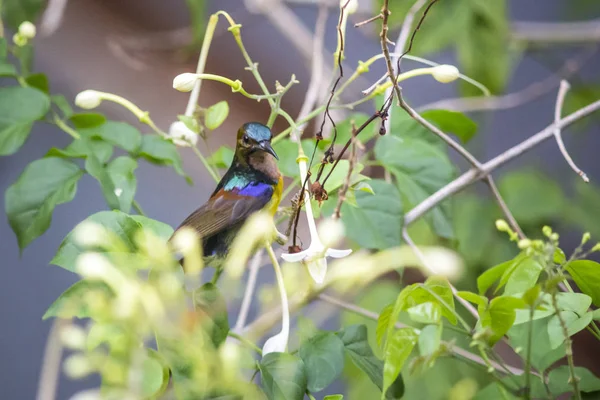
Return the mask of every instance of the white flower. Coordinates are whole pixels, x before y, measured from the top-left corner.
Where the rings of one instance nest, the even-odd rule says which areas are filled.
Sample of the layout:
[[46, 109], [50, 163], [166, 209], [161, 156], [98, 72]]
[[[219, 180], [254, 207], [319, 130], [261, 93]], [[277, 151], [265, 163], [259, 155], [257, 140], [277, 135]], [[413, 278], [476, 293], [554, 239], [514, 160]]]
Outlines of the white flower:
[[262, 350], [262, 355], [263, 357], [270, 353], [275, 352], [286, 352], [289, 336], [289, 325], [286, 329], [282, 329], [282, 331], [275, 335], [269, 338], [265, 343]]
[[90, 362], [87, 357], [82, 354], [72, 354], [64, 361], [63, 368], [66, 375], [71, 378], [76, 379], [82, 378], [88, 375], [93, 372], [92, 366]]
[[357, 11], [358, 7], [358, 0], [340, 0], [340, 7], [342, 7], [347, 3], [346, 7], [345, 8], [345, 12], [348, 14], [353, 14]]
[[88, 252], [79, 256], [76, 261], [76, 269], [78, 273], [84, 277], [94, 279], [105, 279], [113, 268], [113, 267], [107, 259], [98, 253]]
[[120, 197], [122, 195], [123, 191], [123, 189], [121, 188], [115, 188], [114, 192], [117, 197]]
[[81, 108], [86, 109], [93, 109], [99, 106], [102, 101], [102, 97], [100, 92], [93, 90], [86, 90], [81, 92], [76, 96], [75, 100], [75, 104]]
[[108, 244], [109, 240], [109, 235], [106, 229], [101, 225], [97, 223], [89, 221], [85, 221], [79, 224], [78, 224], [74, 231], [74, 237], [76, 242], [83, 247], [91, 247], [102, 246]]
[[[327, 270], [327, 264], [326, 257], [341, 258], [349, 255], [353, 251], [349, 249], [342, 250], [327, 248], [332, 244], [331, 239], [339, 240], [339, 224], [335, 229], [331, 229], [337, 231], [331, 238], [328, 238], [326, 247], [321, 240], [315, 224], [314, 215], [313, 217], [311, 202], [307, 199], [305, 206], [311, 242], [307, 250], [297, 253], [286, 253], [282, 254], [282, 258], [288, 262], [302, 262], [307, 268], [314, 281], [318, 284], [323, 284]], [[307, 157], [298, 157], [299, 168], [300, 168], [301, 181], [305, 181], [307, 174]], [[309, 198], [308, 190], [306, 191], [305, 198]]]
[[199, 242], [199, 237], [195, 230], [191, 228], [187, 227], [182, 227], [173, 237], [172, 242], [175, 250], [180, 252], [184, 255], [195, 249]]
[[183, 73], [176, 76], [173, 81], [173, 88], [181, 92], [191, 92], [194, 87], [198, 79], [198, 75], [193, 73]]
[[86, 342], [86, 335], [84, 331], [81, 327], [72, 324], [66, 326], [61, 329], [60, 334], [60, 338], [64, 346], [71, 349], [84, 349]]
[[463, 272], [464, 266], [462, 259], [454, 251], [441, 247], [425, 247], [422, 252], [426, 263], [426, 265], [420, 265], [427, 273], [431, 274], [444, 276], [450, 280], [455, 280], [459, 278]]
[[188, 147], [195, 146], [198, 140], [198, 135], [187, 127], [182, 121], [176, 121], [170, 125], [168, 136], [172, 138], [174, 143], [178, 146], [184, 147]]
[[444, 83], [449, 83], [459, 78], [459, 70], [455, 66], [444, 64], [445, 65], [440, 65], [432, 68], [431, 73], [434, 78], [439, 82]]
[[29, 40], [34, 38], [36, 34], [36, 28], [34, 24], [28, 21], [23, 21], [20, 25], [18, 29], [18, 33], [24, 38]]

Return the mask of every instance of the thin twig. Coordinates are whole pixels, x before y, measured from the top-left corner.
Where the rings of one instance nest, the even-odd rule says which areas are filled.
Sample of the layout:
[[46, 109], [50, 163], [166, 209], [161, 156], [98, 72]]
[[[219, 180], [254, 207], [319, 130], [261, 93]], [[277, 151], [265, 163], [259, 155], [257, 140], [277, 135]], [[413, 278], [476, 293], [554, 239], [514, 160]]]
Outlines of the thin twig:
[[520, 227], [514, 216], [508, 207], [506, 203], [500, 193], [491, 174], [487, 176], [486, 181], [495, 199], [502, 211], [512, 229], [517, 233], [520, 239], [526, 238], [526, 236]]
[[569, 334], [567, 326], [563, 318], [560, 313], [556, 297], [556, 291], [554, 291], [552, 295], [552, 302], [564, 336], [565, 340], [565, 352], [568, 363], [570, 373], [570, 377], [569, 381], [573, 387], [574, 395], [577, 400], [581, 400], [581, 394], [579, 390], [579, 378], [576, 376], [575, 367], [573, 356], [572, 341]]
[[370, 23], [382, 18], [383, 17], [382, 14], [378, 14], [368, 19], [355, 24], [354, 26], [355, 28], [359, 28]]
[[356, 133], [356, 129], [353, 123], [352, 126], [352, 138], [351, 151], [349, 161], [349, 167], [348, 172], [345, 178], [342, 186], [339, 192], [338, 197], [337, 203], [333, 213], [333, 218], [339, 219], [342, 205], [346, 198], [347, 191], [349, 190], [351, 180], [354, 168], [356, 161], [357, 154]]
[[[582, 178], [584, 182], [588, 183], [589, 179], [585, 173], [576, 165], [570, 156], [566, 148], [562, 139], [561, 128], [555, 128], [554, 135], [560, 151], [570, 167]], [[556, 101], [555, 112], [555, 123], [559, 121], [561, 117], [564, 101], [567, 93], [570, 88], [569, 83], [565, 80], [561, 80]]]
[[[389, 29], [388, 24], [388, 19], [390, 14], [389, 5], [389, 0], [384, 0], [381, 11], [382, 19], [382, 27], [380, 35], [380, 39], [382, 51], [386, 64], [388, 76], [393, 83], [396, 82], [396, 73], [393, 67], [388, 46], [388, 39], [387, 34]], [[393, 85], [393, 90], [386, 98], [386, 104], [390, 104], [385, 108], [389, 109], [393, 102], [393, 97], [392, 93], [395, 93], [399, 101], [402, 97], [400, 89], [397, 85]], [[403, 31], [405, 28], [403, 25]]]
[[552, 43], [566, 43], [589, 42], [595, 42], [600, 41], [600, 19], [593, 19], [593, 20], [574, 22], [513, 22], [512, 27], [512, 37], [516, 40], [529, 42]]
[[241, 332], [246, 322], [256, 284], [258, 272], [261, 264], [264, 250], [260, 249], [253, 257], [250, 263], [248, 279], [246, 284], [246, 288], [236, 323], [233, 331], [237, 332]]
[[45, 348], [41, 371], [38, 385], [37, 400], [54, 400], [56, 395], [60, 371], [60, 366], [62, 358], [63, 348], [60, 338], [60, 333], [62, 328], [70, 322], [61, 318], [56, 318], [49, 332]]

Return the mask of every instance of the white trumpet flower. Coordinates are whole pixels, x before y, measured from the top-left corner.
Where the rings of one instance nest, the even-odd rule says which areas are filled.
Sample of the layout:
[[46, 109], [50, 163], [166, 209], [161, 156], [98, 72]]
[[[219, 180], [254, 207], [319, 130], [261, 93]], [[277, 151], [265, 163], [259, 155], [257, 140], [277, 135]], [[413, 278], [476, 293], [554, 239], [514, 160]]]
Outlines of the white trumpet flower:
[[[351, 249], [342, 250], [330, 248], [324, 245], [320, 238], [316, 225], [313, 213], [308, 190], [305, 190], [304, 198], [306, 199], [305, 204], [305, 211], [307, 216], [309, 231], [311, 238], [310, 246], [305, 250], [298, 253], [286, 253], [282, 254], [282, 258], [288, 262], [302, 262], [307, 268], [310, 275], [317, 284], [323, 284], [327, 270], [327, 257], [338, 258], [342, 258], [347, 256], [352, 253]], [[303, 153], [298, 157], [298, 161], [301, 178], [301, 182], [305, 182], [307, 175], [307, 163], [308, 159]], [[335, 229], [339, 234], [339, 228]], [[332, 241], [328, 240], [328, 246]]]

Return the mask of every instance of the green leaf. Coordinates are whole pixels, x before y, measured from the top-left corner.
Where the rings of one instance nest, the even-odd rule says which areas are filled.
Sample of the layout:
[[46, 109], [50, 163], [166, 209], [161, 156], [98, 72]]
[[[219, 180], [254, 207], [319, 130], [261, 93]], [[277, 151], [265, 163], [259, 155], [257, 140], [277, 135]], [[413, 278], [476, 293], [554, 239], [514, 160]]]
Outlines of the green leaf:
[[[364, 113], [351, 113], [346, 119], [336, 124], [337, 134], [336, 144], [343, 146], [352, 137], [352, 122], [358, 128], [369, 119], [370, 116]], [[359, 134], [357, 138], [360, 142], [365, 143], [377, 135], [379, 127], [378, 122], [373, 122]], [[333, 130], [330, 137], [326, 138], [319, 142], [319, 149], [324, 150], [330, 146], [333, 139]], [[310, 153], [304, 152], [308, 155], [312, 155], [312, 148]], [[314, 141], [311, 141], [314, 147]]]
[[[273, 147], [279, 158], [278, 166], [282, 174], [288, 177], [299, 178], [299, 168], [296, 160], [298, 156], [298, 144], [288, 139], [284, 139], [274, 144]], [[315, 142], [311, 139], [306, 139], [301, 141], [304, 153], [310, 158], [312, 156]], [[318, 148], [315, 156], [315, 160], [320, 160], [323, 153]], [[337, 168], [345, 168], [346, 174], [347, 174], [348, 169], [341, 165]], [[312, 169], [313, 173], [316, 173], [316, 167]], [[327, 183], [328, 191], [330, 187], [331, 183]]]
[[[374, 355], [368, 341], [367, 329], [365, 325], [351, 325], [339, 332], [338, 335], [344, 344], [346, 352], [355, 365], [363, 371], [380, 390], [383, 388], [383, 362]], [[404, 393], [404, 383], [400, 374], [388, 389], [386, 393], [386, 399], [401, 399]]]
[[394, 320], [393, 322], [391, 319], [394, 309], [394, 303], [388, 305], [383, 309], [379, 315], [377, 322], [376, 331], [376, 338], [378, 346], [383, 347], [384, 339], [391, 323], [393, 325], [397, 322]]
[[[551, 370], [548, 376], [548, 381], [551, 393], [556, 396], [564, 393], [573, 391], [573, 387], [570, 382], [571, 376], [570, 370], [568, 366], [564, 365]], [[591, 392], [600, 391], [600, 379], [597, 377], [590, 371], [586, 368], [582, 367], [575, 367], [575, 375], [579, 378], [579, 382], [578, 386], [580, 391], [585, 392]]]
[[261, 380], [262, 386], [269, 400], [302, 400], [307, 389], [307, 378], [305, 374], [305, 365], [300, 357], [287, 353], [269, 353], [263, 357], [259, 365], [261, 373]]
[[205, 125], [206, 127], [211, 130], [217, 129], [226, 119], [229, 113], [229, 106], [227, 101], [221, 101], [207, 108], [204, 115]]
[[480, 295], [484, 295], [493, 284], [504, 276], [507, 271], [514, 271], [514, 269], [523, 258], [522, 253], [513, 259], [497, 265], [487, 270], [483, 273], [477, 278], [477, 284]]
[[[454, 167], [445, 153], [432, 145], [422, 140], [411, 138], [400, 138], [392, 135], [388, 135], [378, 139], [375, 148], [375, 157], [396, 176], [398, 188], [404, 197], [405, 212], [409, 210], [451, 181], [454, 175]], [[442, 237], [452, 238], [454, 234], [449, 215], [448, 202], [430, 211], [426, 216], [436, 233]]]
[[[324, 187], [330, 195], [336, 190], [342, 186], [347, 178], [350, 167], [348, 160], [340, 160], [335, 168], [327, 180]], [[361, 163], [356, 163], [353, 168], [352, 175], [350, 180], [352, 184], [368, 179], [367, 177], [360, 175], [360, 173], [364, 167]], [[326, 164], [323, 170], [322, 177], [328, 176], [334, 164]], [[317, 175], [320, 164], [316, 163], [311, 169], [311, 173], [315, 176]], [[295, 170], [297, 170], [293, 176], [298, 176], [298, 168], [296, 164]], [[296, 148], [296, 155], [297, 153], [297, 146]], [[312, 154], [312, 148], [310, 154]], [[295, 156], [294, 161], [295, 163]]]
[[106, 170], [114, 185], [116, 194], [120, 205], [120, 210], [126, 212], [130, 211], [136, 190], [137, 184], [137, 180], [134, 172], [137, 167], [137, 161], [127, 156], [122, 156], [113, 160], [107, 165]]
[[234, 156], [234, 151], [230, 148], [225, 146], [221, 146], [221, 147], [210, 155], [207, 159], [208, 163], [218, 168], [224, 168], [222, 169], [228, 168], [231, 166]]
[[65, 96], [58, 94], [60, 95], [54, 95], [50, 96], [52, 103], [57, 106], [59, 110], [63, 113], [64, 118], [69, 118], [72, 114], [73, 116], [73, 110], [71, 106], [69, 101], [65, 98]]
[[189, 11], [189, 15], [191, 20], [192, 35], [193, 41], [193, 48], [199, 48], [200, 45], [204, 36], [205, 25], [206, 15], [206, 4], [204, 0], [185, 0]]
[[87, 158], [90, 153], [97, 158], [99, 162], [103, 164], [109, 160], [113, 152], [113, 146], [110, 144], [98, 139], [83, 137], [82, 138], [75, 140], [64, 149], [59, 149], [54, 147], [49, 150], [46, 156], [68, 158]]
[[0, 76], [3, 77], [15, 77], [19, 74], [18, 73], [14, 65], [3, 61], [0, 64]]
[[427, 110], [421, 113], [421, 116], [435, 125], [445, 133], [453, 134], [460, 139], [461, 142], [466, 143], [473, 138], [477, 131], [477, 124], [471, 119], [463, 113], [453, 111], [432, 109], [433, 110]]
[[5, 87], [0, 89], [0, 156], [14, 154], [24, 143], [27, 139], [29, 135], [34, 122], [42, 117], [48, 112], [50, 105], [50, 100], [48, 96], [42, 92], [36, 89], [28, 87]]
[[50, 88], [49, 90], [49, 84], [48, 79], [46, 75], [42, 73], [37, 73], [29, 75], [25, 79], [26, 83], [31, 87], [39, 90], [49, 95]]
[[[401, 232], [403, 224], [402, 202], [398, 191], [394, 185], [381, 180], [373, 180], [369, 182], [375, 193], [374, 195], [363, 191], [356, 192], [355, 196], [358, 208], [345, 203], [341, 207], [341, 217], [346, 229], [346, 236], [363, 248], [374, 249], [383, 249], [399, 245], [401, 241]], [[323, 210], [324, 215], [331, 215], [337, 202], [337, 198], [332, 198], [325, 203]]]
[[[586, 313], [591, 304], [591, 298], [585, 294], [577, 293], [565, 293], [561, 292], [556, 294], [558, 309], [561, 311], [570, 311], [580, 315], [582, 315]], [[534, 319], [544, 318], [555, 314], [555, 309], [551, 306], [552, 302], [552, 296], [546, 293], [542, 295], [542, 302], [543, 306], [538, 306], [534, 313]], [[522, 323], [529, 322], [530, 316], [529, 310], [516, 310], [517, 314], [515, 325]]]
[[69, 161], [58, 158], [45, 158], [31, 162], [13, 185], [9, 187], [5, 194], [5, 209], [10, 224], [17, 237], [19, 247], [21, 251], [36, 238], [43, 234], [50, 226], [53, 210], [57, 205], [71, 201], [75, 195], [78, 181], [83, 173], [77, 165]]
[[189, 184], [191, 184], [191, 179], [183, 170], [182, 161], [176, 146], [171, 142], [157, 135], [143, 135], [141, 147], [139, 151], [140, 156], [153, 163], [159, 165], [168, 165], [173, 167], [178, 174], [184, 177]]
[[559, 185], [538, 171], [530, 170], [521, 170], [504, 175], [498, 184], [500, 192], [514, 216], [520, 223], [534, 225], [543, 223], [558, 217], [560, 212], [563, 208], [565, 201], [562, 191]]
[[86, 171], [99, 182], [105, 199], [110, 208], [126, 212], [129, 210], [121, 209], [121, 203], [117, 195], [115, 185], [112, 178], [109, 174], [107, 169], [103, 164], [90, 150], [86, 158], [85, 165]]
[[[592, 313], [590, 312], [584, 314], [580, 317], [572, 311], [561, 311], [560, 316], [567, 327], [568, 334], [571, 336], [586, 328], [592, 320]], [[550, 348], [555, 349], [565, 342], [565, 338], [559, 317], [558, 315], [553, 315], [548, 322], [548, 333], [550, 340]]]
[[5, 21], [10, 29], [16, 31], [21, 23], [25, 21], [35, 21], [43, 9], [45, 1], [41, 0], [4, 0], [2, 11]]
[[592, 302], [595, 306], [600, 307], [600, 264], [590, 260], [577, 260], [571, 262], [566, 265], [565, 269], [570, 274], [577, 285], [582, 292], [588, 295], [592, 298]]
[[493, 298], [490, 302], [488, 311], [489, 315], [489, 321], [484, 317], [481, 318], [482, 325], [491, 327], [492, 333], [489, 339], [489, 343], [492, 345], [502, 338], [510, 329], [513, 325], [516, 317], [516, 308], [525, 308], [526, 304], [523, 300], [512, 297], [504, 296]]
[[307, 382], [308, 390], [312, 392], [318, 392], [324, 389], [328, 386], [341, 375], [344, 364], [344, 344], [337, 335], [331, 332], [323, 332], [313, 337], [302, 344], [299, 350], [299, 355], [302, 359], [306, 368]]
[[94, 138], [99, 138], [106, 142], [119, 147], [131, 153], [135, 152], [139, 149], [142, 142], [142, 136], [139, 130], [133, 126], [123, 122], [111, 121], [107, 121], [103, 124], [79, 131], [84, 135]]
[[322, 399], [325, 400], [343, 400], [344, 396], [341, 394], [336, 394], [334, 395], [327, 395]]
[[102, 125], [107, 121], [105, 116], [101, 114], [97, 113], [77, 113], [70, 116], [69, 119], [70, 121], [78, 130], [87, 129], [98, 127]]
[[[549, 318], [543, 318], [531, 321], [532, 336], [531, 363], [533, 367], [540, 371], [544, 371], [558, 360], [565, 356], [565, 348], [563, 344], [556, 349], [551, 349], [550, 344], [550, 338], [548, 334], [548, 324]], [[524, 360], [527, 356], [528, 352], [528, 347], [529, 323], [526, 323], [518, 325], [514, 325], [508, 333], [510, 343], [513, 348], [522, 348], [519, 354]]]
[[[85, 219], [82, 223], [91, 222], [101, 225], [123, 244], [130, 253], [135, 253], [137, 251], [134, 240], [134, 236], [139, 229], [146, 229], [152, 232], [162, 239], [166, 240], [172, 235], [173, 230], [169, 225], [141, 216], [131, 216], [119, 211], [101, 211]], [[74, 233], [80, 225], [80, 223], [68, 234], [62, 242], [56, 254], [50, 263], [66, 269], [75, 272], [75, 264], [77, 257], [85, 251], [78, 243]], [[100, 249], [96, 251], [106, 254], [106, 250]]]
[[418, 342], [419, 351], [421, 356], [428, 356], [432, 354], [437, 351], [439, 347], [441, 342], [442, 331], [442, 327], [441, 323], [436, 325], [428, 325], [424, 327], [419, 335]]
[[209, 333], [215, 347], [219, 347], [226, 339], [230, 328], [228, 320], [227, 307], [225, 300], [215, 285], [209, 282], [204, 285], [195, 291], [194, 295], [195, 303], [197, 310], [203, 313], [202, 323]]
[[526, 257], [519, 263], [511, 274], [506, 283], [504, 294], [511, 295], [524, 292], [535, 286], [543, 267], [534, 257]]
[[185, 126], [186, 127], [191, 131], [196, 134], [199, 134], [201, 128], [198, 121], [196, 117], [184, 115], [178, 115], [178, 117], [179, 121], [183, 122]]
[[165, 391], [169, 383], [170, 376], [170, 372], [165, 360], [163, 358], [159, 353], [152, 349], [147, 349], [148, 357], [144, 358], [142, 365], [141, 393], [144, 398], [156, 398]]
[[488, 300], [487, 297], [476, 294], [471, 292], [465, 291], [458, 291], [457, 294], [460, 297], [478, 306], [478, 309], [481, 310], [486, 308], [488, 304]]
[[403, 328], [397, 330], [388, 341], [384, 360], [384, 367], [383, 392], [385, 393], [392, 383], [396, 380], [400, 373], [404, 364], [411, 353], [418, 340], [418, 337], [413, 328]]
[[107, 299], [115, 295], [113, 292], [104, 282], [96, 280], [80, 280], [71, 286], [60, 295], [50, 306], [42, 317], [43, 320], [54, 317], [69, 319], [74, 318], [88, 318], [92, 317], [90, 311], [83, 297], [88, 296], [92, 293], [96, 293]]
[[475, 195], [465, 194], [460, 194], [455, 197], [454, 203], [461, 206], [454, 207], [452, 219], [458, 244], [457, 250], [469, 265], [486, 265], [490, 262], [489, 253], [489, 248], [493, 242], [495, 233], [493, 210], [489, 201], [485, 201], [481, 198]]
[[440, 322], [442, 314], [440, 304], [436, 302], [426, 302], [415, 306], [411, 307], [406, 310], [411, 318], [414, 322], [429, 324], [435, 324]]

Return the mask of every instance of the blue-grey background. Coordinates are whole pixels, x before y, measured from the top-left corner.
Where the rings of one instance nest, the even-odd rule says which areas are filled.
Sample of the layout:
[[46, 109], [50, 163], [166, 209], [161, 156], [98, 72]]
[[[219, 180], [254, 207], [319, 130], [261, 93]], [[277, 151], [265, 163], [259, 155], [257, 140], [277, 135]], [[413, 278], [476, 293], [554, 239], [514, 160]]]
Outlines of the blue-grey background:
[[[72, 99], [77, 92], [89, 88], [118, 93], [132, 100], [143, 109], [149, 110], [159, 124], [165, 128], [184, 108], [187, 97], [171, 89], [171, 81], [176, 74], [194, 69], [194, 64], [165, 53], [141, 54], [147, 68], [137, 71], [108, 49], [107, 39], [111, 35], [144, 34], [186, 26], [188, 19], [184, 1], [136, 0], [80, 0], [69, 2], [62, 26], [53, 36], [37, 39], [36, 69], [49, 75], [52, 93], [62, 93]], [[51, 228], [20, 255], [15, 238], [5, 218], [0, 219], [0, 269], [0, 399], [32, 399], [35, 395], [45, 341], [51, 322], [40, 320], [48, 305], [65, 289], [76, 281], [76, 276], [62, 269], [48, 264], [63, 237], [83, 218], [106, 207], [97, 183], [87, 176], [80, 182], [75, 200], [56, 209]], [[293, 72], [302, 83], [287, 95], [284, 107], [296, 114], [303, 98], [308, 76], [306, 65], [289, 43], [263, 16], [250, 14], [240, 0], [209, 1], [209, 10], [226, 9], [243, 25], [243, 36], [249, 52], [259, 64], [266, 82], [287, 81]], [[190, 187], [169, 168], [158, 168], [142, 162], [138, 171], [138, 199], [148, 216], [176, 225], [192, 210], [206, 199], [212, 188], [212, 182], [190, 151], [184, 151], [184, 167], [196, 183]], [[479, 114], [480, 136], [469, 147], [485, 161], [547, 126], [552, 120], [556, 90], [520, 108], [500, 112]], [[28, 142], [16, 155], [0, 158], [0, 192], [4, 192], [29, 162], [43, 156], [50, 147], [68, 145], [69, 137], [51, 126], [37, 124]], [[233, 134], [242, 121], [265, 118], [264, 105], [236, 97], [218, 85], [205, 84], [201, 102], [206, 106], [224, 98], [230, 101], [233, 115], [213, 138], [213, 148], [223, 143], [232, 144]], [[596, 182], [600, 182], [600, 165], [597, 161], [600, 136], [597, 123], [593, 122], [582, 132], [565, 132], [565, 142], [580, 167]], [[249, 91], [255, 88], [231, 37], [222, 28], [214, 41], [208, 69], [227, 76], [240, 77]], [[542, 167], [554, 178], [569, 186], [574, 177], [551, 140], [500, 170], [528, 164]], [[543, 21], [564, 20], [564, 10], [569, 0], [512, 0], [510, 12], [514, 20]], [[551, 74], [572, 51], [558, 50], [552, 53], [559, 62], [544, 64], [536, 57], [526, 56], [515, 72], [507, 91], [516, 91]], [[455, 95], [454, 87], [423, 78], [405, 85], [405, 96], [416, 106]], [[377, 40], [351, 29], [347, 40], [349, 66], [380, 51]], [[57, 399], [66, 399], [78, 389], [89, 387], [90, 381], [73, 382], [62, 378]], [[580, 79], [592, 81], [599, 79], [600, 60], [597, 55], [579, 73]], [[309, 6], [296, 6], [295, 10], [310, 29], [314, 26], [315, 10]], [[102, 110], [115, 119], [132, 120], [117, 107], [103, 106]], [[331, 52], [335, 47], [335, 32], [330, 22], [326, 44]], [[383, 63], [367, 76], [366, 82], [371, 82], [383, 73]], [[436, 60], [452, 62], [451, 56], [443, 53]], [[261, 279], [272, 279], [263, 273]]]

